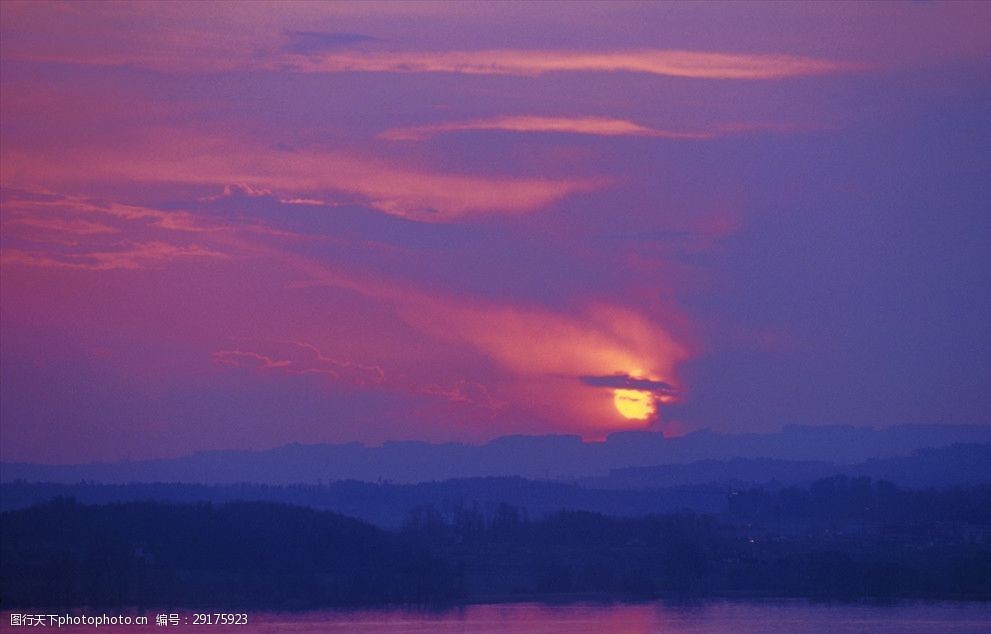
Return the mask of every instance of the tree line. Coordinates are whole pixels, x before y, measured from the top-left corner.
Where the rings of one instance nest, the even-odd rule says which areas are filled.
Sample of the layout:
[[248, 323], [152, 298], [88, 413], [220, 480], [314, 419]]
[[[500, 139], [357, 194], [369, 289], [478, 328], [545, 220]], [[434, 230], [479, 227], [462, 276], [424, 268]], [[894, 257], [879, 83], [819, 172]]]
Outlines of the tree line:
[[332, 512], [282, 504], [246, 502], [184, 504], [153, 502], [86, 505], [65, 497], [0, 515], [0, 596], [5, 606], [188, 606], [285, 609], [388, 604], [453, 604], [473, 601], [566, 598], [644, 599], [657, 597], [764, 596], [846, 599], [907, 597], [922, 598], [991, 598], [991, 486], [918, 493], [868, 479], [828, 478], [804, 488], [731, 492], [726, 514], [671, 513], [626, 518], [585, 511], [562, 511], [533, 519], [525, 508], [508, 504], [487, 507], [468, 500], [443, 506], [419, 505], [409, 510], [401, 529], [390, 531]]

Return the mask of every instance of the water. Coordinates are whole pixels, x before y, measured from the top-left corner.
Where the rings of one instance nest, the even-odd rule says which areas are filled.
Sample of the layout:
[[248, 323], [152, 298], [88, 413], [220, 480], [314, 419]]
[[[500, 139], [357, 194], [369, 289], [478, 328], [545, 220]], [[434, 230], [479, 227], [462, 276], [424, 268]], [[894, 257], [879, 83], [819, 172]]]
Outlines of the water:
[[[248, 634], [287, 632], [298, 634], [337, 633], [379, 634], [396, 632], [432, 634], [537, 634], [554, 632], [609, 634], [730, 632], [734, 633], [867, 632], [927, 633], [944, 632], [991, 632], [991, 603], [918, 602], [887, 605], [818, 604], [796, 601], [716, 601], [687, 606], [662, 603], [597, 605], [588, 604], [550, 605], [527, 603], [468, 606], [444, 611], [389, 610], [325, 611], [294, 613], [249, 613], [249, 624], [240, 626], [206, 626], [211, 633], [221, 631]], [[156, 627], [154, 610], [147, 626], [74, 626], [58, 628], [61, 632], [155, 630], [162, 632], [181, 630], [202, 630], [204, 626]], [[3, 612], [2, 630], [11, 631], [10, 612]], [[193, 622], [193, 612], [180, 612], [180, 617]], [[93, 615], [111, 611], [92, 610], [83, 614]]]

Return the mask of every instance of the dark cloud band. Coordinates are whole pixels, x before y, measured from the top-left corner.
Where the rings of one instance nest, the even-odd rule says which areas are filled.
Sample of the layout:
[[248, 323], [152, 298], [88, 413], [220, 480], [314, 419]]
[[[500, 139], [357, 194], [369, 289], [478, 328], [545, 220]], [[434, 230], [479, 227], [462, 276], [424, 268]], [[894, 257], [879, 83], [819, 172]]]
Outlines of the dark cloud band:
[[639, 378], [621, 374], [616, 375], [594, 376], [583, 376], [579, 378], [584, 384], [597, 387], [603, 387], [621, 389], [632, 389], [652, 392], [662, 394], [675, 394], [675, 388], [666, 382], [661, 381]]

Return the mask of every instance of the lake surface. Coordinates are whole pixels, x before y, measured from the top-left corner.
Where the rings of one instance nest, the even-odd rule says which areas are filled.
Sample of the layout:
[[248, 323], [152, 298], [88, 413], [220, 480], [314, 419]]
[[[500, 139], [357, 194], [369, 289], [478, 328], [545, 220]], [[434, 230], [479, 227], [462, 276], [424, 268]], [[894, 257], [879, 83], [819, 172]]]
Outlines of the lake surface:
[[[294, 613], [249, 613], [249, 624], [244, 626], [187, 626], [155, 627], [155, 611], [145, 613], [149, 618], [148, 626], [73, 626], [58, 628], [61, 632], [156, 630], [160, 632], [187, 630], [239, 632], [243, 634], [286, 632], [305, 634], [328, 632], [371, 634], [398, 632], [440, 634], [456, 633], [487, 634], [548, 633], [552, 632], [630, 634], [653, 632], [690, 633], [713, 632], [732, 632], [738, 634], [753, 632], [831, 632], [991, 632], [991, 603], [918, 602], [884, 605], [819, 604], [796, 601], [717, 601], [688, 605], [663, 603], [598, 605], [594, 604], [549, 605], [532, 603], [477, 605], [442, 611], [391, 610], [325, 611]], [[10, 613], [4, 612], [1, 630], [12, 631]], [[192, 611], [181, 611], [180, 616], [192, 623]], [[91, 610], [82, 613], [89, 615], [114, 612]]]

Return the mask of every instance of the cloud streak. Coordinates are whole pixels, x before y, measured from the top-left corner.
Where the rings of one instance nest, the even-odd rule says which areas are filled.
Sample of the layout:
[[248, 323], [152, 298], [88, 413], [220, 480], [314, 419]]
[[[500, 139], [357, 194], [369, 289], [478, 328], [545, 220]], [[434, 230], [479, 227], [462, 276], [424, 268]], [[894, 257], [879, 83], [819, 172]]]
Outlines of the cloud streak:
[[322, 375], [334, 380], [339, 380], [356, 384], [369, 384], [380, 383], [386, 374], [380, 366], [358, 364], [350, 361], [332, 358], [310, 343], [299, 341], [289, 342], [260, 342], [252, 346], [263, 350], [259, 351], [248, 349], [218, 349], [212, 353], [211, 358], [216, 365], [233, 368], [253, 368], [259, 371], [277, 371], [292, 375]]
[[599, 52], [533, 50], [442, 51], [424, 52], [368, 52], [336, 51], [320, 56], [287, 56], [280, 64], [288, 63], [300, 72], [366, 72], [421, 73], [436, 72], [475, 75], [516, 75], [533, 76], [556, 72], [622, 72], [675, 77], [720, 80], [769, 80], [863, 70], [863, 65], [792, 55], [765, 55], [649, 49], [628, 51]]
[[[55, 171], [52, 158], [14, 151], [3, 154], [2, 166], [5, 174], [17, 174], [21, 182], [45, 182], [55, 173], [62, 184], [125, 179], [148, 182], [177, 182], [220, 185], [240, 183], [291, 193], [288, 198], [325, 199], [321, 192], [334, 191], [358, 197], [358, 201], [388, 214], [426, 222], [447, 222], [478, 215], [527, 213], [546, 207], [571, 194], [599, 189], [607, 183], [602, 179], [564, 179], [470, 175], [448, 173], [335, 151], [304, 149], [293, 151], [241, 144], [235, 139], [210, 139], [191, 134], [178, 141], [174, 130], [165, 138], [155, 138], [113, 154], [85, 150], [64, 152]], [[118, 205], [109, 210], [122, 216], [137, 214], [157, 216], [160, 222], [180, 222], [182, 214], [160, 214]]]
[[465, 344], [501, 367], [512, 384], [515, 402], [526, 402], [533, 411], [541, 411], [553, 419], [566, 412], [572, 424], [589, 429], [620, 423], [610, 398], [586, 387], [597, 387], [582, 377], [640, 377], [668, 402], [675, 399], [676, 369], [692, 352], [662, 326], [633, 309], [594, 302], [569, 311], [557, 311], [538, 306], [480, 301], [464, 297], [451, 297], [337, 269], [292, 255], [290, 265], [310, 279], [293, 284], [297, 290], [325, 286], [350, 290], [392, 306], [396, 314], [409, 325], [446, 347]]
[[[549, 420], [559, 420], [563, 411], [574, 424], [589, 430], [617, 419], [609, 399], [580, 377], [630, 375], [673, 384], [676, 365], [688, 355], [687, 349], [653, 319], [635, 310], [605, 303], [584, 302], [575, 309], [559, 309], [507, 299], [497, 300], [463, 296], [391, 276], [326, 253], [310, 257], [295, 250], [302, 245], [293, 233], [256, 231], [238, 215], [219, 223], [216, 217], [46, 192], [7, 191], [7, 200], [16, 231], [37, 230], [30, 221], [41, 219], [44, 226], [80, 229], [79, 244], [67, 249], [40, 242], [42, 248], [25, 248], [16, 241], [25, 239], [22, 233], [5, 233], [14, 243], [3, 248], [3, 265], [107, 272], [124, 269], [161, 269], [183, 262], [210, 269], [215, 275], [231, 275], [247, 266], [270, 272], [290, 297], [313, 296], [312, 287], [325, 286], [352, 292], [385, 309], [418, 333], [418, 339], [440, 350], [472, 350], [471, 356], [493, 367], [501, 382], [499, 401], [528, 404], [523, 410], [539, 411]], [[298, 375], [325, 375], [332, 379], [364, 384], [381, 384], [388, 363], [406, 363], [370, 338], [364, 348], [380, 365], [356, 364], [321, 351], [342, 344], [321, 328], [309, 333], [286, 331], [287, 342], [271, 343], [274, 339], [211, 348], [215, 365]], [[467, 387], [442, 394], [452, 405], [493, 402], [471, 386], [485, 378], [470, 372], [459, 377]], [[267, 191], [230, 185], [224, 194], [234, 202], [277, 200]], [[400, 372], [386, 389], [428, 393], [419, 378]], [[108, 222], [113, 231], [96, 231], [76, 220]], [[258, 316], [275, 324], [287, 319], [278, 309]], [[222, 259], [238, 265], [217, 267], [206, 259]], [[217, 203], [217, 196], [206, 196], [197, 202]], [[239, 331], [249, 336], [255, 327], [246, 325]], [[430, 376], [428, 385], [437, 386], [438, 377]]]
[[619, 389], [638, 390], [668, 395], [674, 394], [675, 390], [672, 385], [664, 381], [654, 380], [619, 374], [600, 376], [581, 376], [581, 382], [589, 386]]
[[629, 136], [652, 137], [675, 139], [709, 139], [720, 135], [716, 132], [704, 131], [699, 132], [662, 130], [643, 126], [630, 121], [605, 117], [557, 117], [535, 116], [508, 116], [487, 119], [457, 122], [451, 122], [420, 126], [390, 129], [378, 135], [383, 139], [408, 141], [423, 140], [438, 134], [475, 130], [492, 131], [564, 133], [599, 136]]
[[137, 269], [161, 266], [173, 261], [194, 258], [216, 258], [227, 259], [229, 255], [196, 245], [183, 246], [160, 242], [137, 243], [120, 250], [77, 253], [58, 253], [51, 251], [27, 251], [19, 249], [4, 249], [0, 258], [5, 265], [24, 265], [51, 268], [83, 269], [97, 271], [117, 269]]

